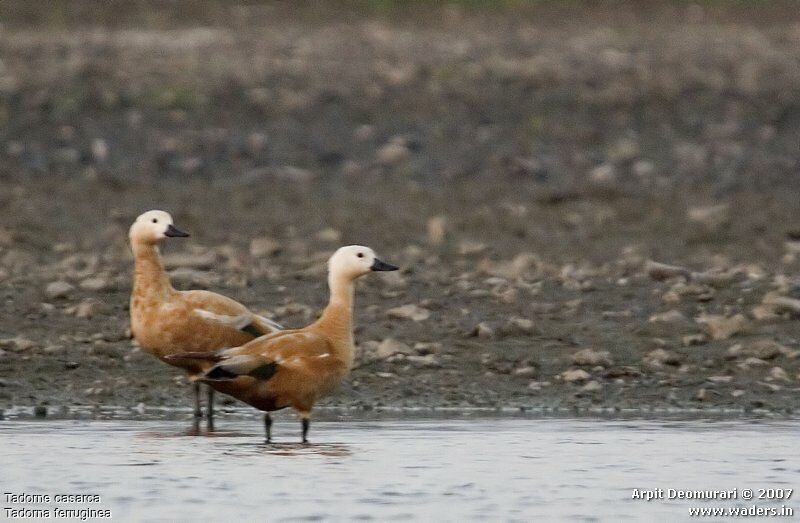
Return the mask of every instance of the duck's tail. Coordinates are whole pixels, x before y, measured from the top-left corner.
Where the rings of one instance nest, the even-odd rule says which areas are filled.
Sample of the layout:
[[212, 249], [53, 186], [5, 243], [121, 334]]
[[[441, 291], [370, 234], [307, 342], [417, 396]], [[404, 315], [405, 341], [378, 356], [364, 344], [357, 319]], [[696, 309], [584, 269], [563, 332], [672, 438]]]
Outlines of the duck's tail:
[[278, 369], [278, 364], [272, 361], [268, 361], [260, 357], [251, 355], [238, 355], [223, 360], [215, 365], [198, 378], [203, 381], [223, 381], [232, 380], [242, 376], [247, 376], [266, 381], [270, 379]]
[[224, 356], [223, 352], [225, 349], [207, 352], [191, 352], [181, 353], [165, 356], [164, 359], [169, 363], [175, 365], [182, 365], [203, 362], [209, 362], [216, 363], [222, 360]]

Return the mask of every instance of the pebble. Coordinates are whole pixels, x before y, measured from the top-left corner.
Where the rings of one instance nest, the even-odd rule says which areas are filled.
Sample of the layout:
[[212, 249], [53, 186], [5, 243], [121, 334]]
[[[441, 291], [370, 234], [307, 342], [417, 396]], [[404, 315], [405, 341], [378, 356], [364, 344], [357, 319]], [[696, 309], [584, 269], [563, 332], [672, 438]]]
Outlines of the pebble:
[[761, 366], [767, 365], [766, 361], [762, 359], [754, 357], [747, 357], [742, 363], [742, 365], [746, 367]]
[[14, 352], [23, 352], [32, 350], [38, 347], [37, 343], [29, 339], [19, 336], [13, 338], [9, 338], [0, 340], [0, 346], [10, 348]]
[[666, 304], [674, 305], [681, 301], [681, 295], [674, 291], [669, 291], [662, 295], [662, 301]]
[[791, 382], [791, 379], [787, 373], [783, 368], [775, 366], [771, 368], [769, 372], [770, 377], [775, 380], [787, 382]]
[[414, 352], [410, 346], [393, 338], [386, 338], [377, 345], [376, 350], [376, 355], [382, 359], [386, 359], [397, 354], [403, 354], [408, 355]]
[[670, 289], [670, 291], [676, 293], [679, 297], [688, 296], [702, 296], [711, 292], [711, 289], [706, 286], [695, 283], [688, 283], [680, 281], [674, 284]]
[[654, 314], [648, 319], [648, 322], [653, 323], [674, 323], [681, 322], [686, 320], [686, 316], [678, 310], [673, 309], [666, 312]]
[[100, 292], [114, 289], [114, 285], [110, 278], [103, 276], [98, 276], [85, 279], [80, 282], [79, 286], [82, 290], [94, 292]]
[[771, 340], [757, 340], [746, 345], [740, 344], [733, 345], [726, 350], [726, 359], [736, 359], [744, 357], [749, 357], [756, 358], [763, 361], [773, 359], [781, 354], [789, 351], [789, 349]]
[[676, 277], [681, 276], [688, 279], [691, 275], [690, 271], [683, 267], [675, 266], [649, 260], [645, 262], [644, 270], [650, 278], [656, 281], [662, 281]]
[[174, 253], [165, 255], [162, 257], [166, 269], [184, 268], [197, 269], [209, 269], [215, 266], [217, 261], [217, 254], [211, 251], [203, 253]]
[[435, 354], [429, 354], [424, 356], [416, 355], [412, 355], [406, 356], [406, 361], [418, 366], [426, 368], [439, 368], [442, 366]]
[[771, 340], [758, 340], [749, 344], [744, 351], [746, 355], [758, 358], [764, 360], [774, 359], [783, 353], [788, 352], [787, 348]]
[[559, 374], [562, 380], [568, 383], [581, 383], [586, 381], [590, 379], [591, 375], [586, 371], [582, 369], [569, 369]]
[[374, 126], [367, 124], [362, 124], [356, 128], [353, 134], [355, 139], [362, 142], [370, 139], [374, 136], [375, 132]]
[[695, 320], [705, 327], [708, 333], [713, 340], [726, 340], [745, 331], [748, 326], [748, 322], [745, 316], [741, 314], [737, 314], [732, 317], [727, 317], [719, 315], [709, 315], [703, 314]]
[[[505, 260], [498, 262], [492, 262], [488, 260], [483, 260], [480, 264], [481, 269], [493, 275], [516, 281], [525, 278], [534, 277], [542, 267], [540, 260], [534, 254], [528, 253], [521, 253], [509, 260]], [[483, 244], [472, 244], [475, 248], [480, 247], [484, 251], [487, 247]], [[462, 244], [461, 248], [467, 249], [468, 245]]]
[[64, 281], [56, 281], [49, 283], [45, 289], [45, 295], [50, 299], [63, 299], [68, 297], [75, 290], [74, 286]]
[[91, 145], [91, 149], [92, 155], [95, 161], [99, 162], [103, 162], [107, 160], [109, 156], [109, 149], [108, 145], [106, 141], [100, 138], [97, 138], [92, 141]]
[[532, 391], [539, 391], [544, 387], [549, 386], [552, 384], [550, 382], [546, 381], [539, 381], [533, 380], [535, 381], [531, 381], [528, 385], [528, 389]]
[[462, 256], [468, 256], [480, 254], [484, 252], [487, 248], [485, 243], [467, 240], [459, 242], [458, 249], [458, 254]]
[[609, 164], [603, 164], [592, 169], [589, 174], [590, 179], [595, 183], [606, 185], [614, 184], [617, 179], [617, 172], [613, 165]]
[[315, 173], [310, 170], [291, 165], [284, 165], [275, 170], [276, 177], [294, 183], [303, 183], [303, 184], [311, 182], [315, 178]]
[[293, 315], [301, 315], [307, 319], [311, 317], [313, 313], [313, 309], [309, 306], [305, 304], [293, 302], [283, 306], [274, 308], [274, 313], [278, 318], [282, 318]]
[[92, 302], [86, 302], [79, 304], [75, 309], [75, 316], [82, 319], [91, 319], [96, 313], [96, 305]]
[[611, 368], [604, 373], [604, 377], [609, 378], [640, 377], [644, 374], [639, 369], [633, 366], [621, 366], [619, 367]]
[[249, 251], [250, 255], [256, 258], [271, 256], [275, 255], [283, 249], [279, 241], [269, 237], [261, 237], [252, 239], [249, 246]]
[[618, 319], [633, 318], [633, 311], [629, 309], [619, 311], [615, 311], [611, 310], [602, 312], [602, 319]]
[[705, 344], [708, 340], [707, 336], [702, 333], [697, 333], [695, 334], [686, 335], [681, 338], [682, 344], [685, 347]]
[[518, 317], [514, 316], [508, 320], [503, 328], [503, 334], [509, 335], [518, 334], [531, 334], [535, 333], [535, 325], [532, 319]]
[[800, 316], [800, 299], [793, 298], [779, 295], [775, 293], [767, 293], [762, 300], [762, 304], [768, 308], [767, 310], [776, 313], [789, 313], [796, 316]]
[[18, 141], [14, 140], [10, 140], [7, 144], [6, 148], [6, 152], [9, 156], [14, 157], [20, 156], [25, 152], [25, 148], [24, 144]]
[[437, 353], [441, 350], [441, 343], [435, 342], [417, 342], [414, 346], [414, 351], [419, 355], [425, 355]]
[[247, 147], [251, 153], [251, 154], [255, 154], [265, 149], [269, 142], [269, 138], [266, 134], [259, 132], [252, 132], [247, 137]]
[[526, 377], [534, 376], [537, 373], [536, 368], [528, 365], [529, 366], [525, 366], [517, 368], [513, 371], [513, 375], [517, 376]]
[[775, 307], [769, 305], [761, 304], [756, 306], [751, 309], [751, 315], [755, 320], [760, 321], [771, 321], [779, 319], [780, 317], [777, 313]]
[[717, 231], [728, 223], [729, 219], [729, 204], [718, 204], [716, 205], [693, 207], [687, 210], [686, 216], [688, 221], [694, 223], [701, 225], [709, 231]]
[[654, 163], [650, 161], [646, 160], [638, 160], [633, 163], [632, 170], [637, 177], [644, 178], [651, 176], [654, 173], [656, 168]]
[[611, 359], [609, 351], [599, 351], [589, 348], [585, 348], [573, 354], [571, 358], [573, 364], [580, 366], [589, 366], [593, 367], [597, 366], [606, 367], [611, 366], [613, 363]]
[[695, 399], [699, 401], [706, 401], [708, 398], [708, 391], [704, 388], [700, 388], [695, 395]]
[[378, 281], [383, 285], [389, 288], [397, 290], [406, 288], [408, 285], [408, 280], [401, 271], [391, 271], [391, 272], [382, 273], [382, 277]]
[[683, 361], [683, 357], [677, 353], [671, 352], [661, 348], [657, 348], [649, 352], [644, 359], [646, 363], [656, 366], [667, 365], [677, 366]]
[[399, 163], [408, 158], [410, 154], [410, 150], [406, 145], [404, 139], [395, 137], [388, 143], [379, 148], [376, 154], [376, 158], [379, 164], [387, 166]]
[[593, 380], [585, 384], [580, 390], [584, 393], [594, 393], [603, 390], [603, 386], [599, 381]]
[[483, 339], [492, 339], [495, 335], [495, 330], [486, 322], [481, 322], [471, 331], [470, 336], [477, 337]]
[[733, 380], [733, 376], [724, 375], [721, 375], [717, 376], [710, 376], [706, 378], [706, 380], [712, 383], [728, 383], [732, 381]]
[[319, 240], [323, 242], [334, 243], [338, 243], [341, 238], [341, 232], [335, 229], [331, 228], [326, 228], [317, 232], [316, 237]]
[[169, 272], [169, 276], [172, 283], [182, 286], [188, 286], [204, 288], [208, 288], [220, 282], [218, 277], [211, 273], [197, 270], [186, 267], [182, 267], [173, 270]]
[[446, 226], [447, 222], [445, 216], [436, 216], [429, 219], [427, 223], [427, 237], [429, 242], [434, 245], [442, 244], [446, 236]]
[[17, 249], [9, 249], [4, 254], [0, 262], [13, 273], [20, 273], [25, 271], [34, 264], [36, 263], [36, 258], [29, 252]]
[[389, 317], [401, 319], [409, 319], [418, 322], [427, 320], [431, 314], [429, 310], [414, 304], [409, 304], [390, 309], [387, 313]]
[[[693, 280], [702, 284], [709, 285], [719, 289], [724, 288], [733, 283], [740, 274], [739, 270], [710, 270], [699, 273], [692, 273], [692, 278]], [[702, 287], [704, 293], [708, 293], [708, 290]]]
[[736, 359], [744, 355], [744, 350], [743, 344], [739, 343], [731, 346], [727, 349], [726, 354], [726, 359]]

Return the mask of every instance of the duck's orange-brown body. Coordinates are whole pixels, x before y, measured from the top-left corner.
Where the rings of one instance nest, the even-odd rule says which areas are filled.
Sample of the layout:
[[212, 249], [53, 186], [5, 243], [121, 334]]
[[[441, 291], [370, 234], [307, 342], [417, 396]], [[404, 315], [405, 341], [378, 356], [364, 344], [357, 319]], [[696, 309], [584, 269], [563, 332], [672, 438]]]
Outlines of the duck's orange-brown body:
[[[305, 441], [311, 411], [316, 401], [333, 391], [352, 367], [354, 352], [353, 323], [354, 280], [371, 271], [397, 270], [398, 269], [377, 259], [371, 249], [359, 246], [348, 246], [338, 250], [329, 262], [329, 285], [331, 293], [330, 301], [322, 315], [316, 322], [302, 329], [282, 331], [260, 337], [241, 346], [212, 352], [187, 353], [167, 357], [174, 363], [202, 367], [215, 364], [199, 378], [217, 390], [237, 398], [262, 411], [269, 412], [288, 407], [294, 408], [303, 419], [303, 441]], [[270, 438], [271, 418], [266, 414], [265, 421], [268, 442]]]
[[[214, 359], [221, 360], [224, 369], [244, 374], [233, 379], [220, 381], [212, 379], [206, 381], [215, 389], [237, 398], [260, 410], [267, 412], [292, 407], [302, 415], [309, 414], [317, 400], [332, 392], [350, 370], [353, 360], [353, 342], [350, 311], [347, 305], [328, 306], [320, 320], [303, 329], [283, 331], [256, 339], [239, 347], [224, 351]], [[246, 374], [263, 367], [272, 367], [268, 380]]]
[[[133, 246], [135, 257], [134, 283], [130, 303], [131, 327], [133, 336], [144, 350], [164, 361], [182, 367], [192, 374], [203, 372], [205, 365], [176, 363], [165, 360], [166, 356], [189, 351], [208, 351], [226, 347], [238, 346], [254, 339], [256, 334], [273, 332], [275, 330], [241, 304], [227, 297], [207, 291], [177, 291], [170, 285], [156, 245], [140, 244]], [[219, 321], [226, 318], [231, 318], [237, 321]]]
[[131, 226], [129, 233], [130, 242], [135, 261], [135, 267], [130, 305], [131, 330], [135, 339], [144, 350], [164, 361], [183, 368], [193, 375], [204, 371], [209, 365], [198, 362], [177, 362], [168, 360], [167, 356], [188, 351], [206, 351], [241, 345], [259, 336], [279, 330], [279, 326], [267, 319], [250, 312], [245, 306], [229, 298], [207, 291], [177, 291], [171, 285], [160, 256], [158, 244], [169, 237], [185, 237], [189, 235], [173, 227], [172, 217], [164, 211], [154, 210], [141, 214]]

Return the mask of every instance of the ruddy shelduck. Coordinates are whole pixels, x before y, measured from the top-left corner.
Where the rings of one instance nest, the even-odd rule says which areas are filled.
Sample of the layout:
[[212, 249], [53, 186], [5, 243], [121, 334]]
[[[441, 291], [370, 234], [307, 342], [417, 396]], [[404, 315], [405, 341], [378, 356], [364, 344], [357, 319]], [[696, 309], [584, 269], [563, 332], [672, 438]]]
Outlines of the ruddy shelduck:
[[[140, 215], [130, 227], [129, 238], [135, 261], [135, 266], [130, 304], [131, 330], [136, 341], [147, 352], [170, 364], [175, 364], [187, 371], [192, 379], [209, 369], [212, 364], [197, 361], [176, 363], [166, 358], [170, 355], [193, 351], [207, 351], [243, 344], [260, 336], [281, 330], [280, 325], [250, 311], [243, 305], [227, 297], [205, 290], [177, 291], [172, 287], [161, 258], [158, 245], [167, 238], [190, 236], [175, 227], [171, 216], [166, 211], [153, 210]], [[194, 381], [195, 417], [201, 417], [199, 382]], [[208, 419], [213, 417], [213, 389], [209, 388], [207, 399]]]
[[199, 378], [222, 392], [237, 398], [265, 412], [264, 422], [267, 442], [271, 441], [272, 420], [269, 413], [290, 406], [299, 413], [302, 423], [302, 441], [307, 442], [311, 411], [316, 401], [331, 392], [352, 368], [354, 355], [353, 310], [355, 279], [374, 271], [393, 271], [399, 268], [377, 259], [372, 249], [361, 246], [347, 246], [338, 249], [328, 262], [328, 282], [330, 290], [330, 299], [319, 320], [304, 328], [283, 331], [263, 336], [241, 346], [207, 353], [182, 354], [167, 358], [178, 362], [215, 363]]

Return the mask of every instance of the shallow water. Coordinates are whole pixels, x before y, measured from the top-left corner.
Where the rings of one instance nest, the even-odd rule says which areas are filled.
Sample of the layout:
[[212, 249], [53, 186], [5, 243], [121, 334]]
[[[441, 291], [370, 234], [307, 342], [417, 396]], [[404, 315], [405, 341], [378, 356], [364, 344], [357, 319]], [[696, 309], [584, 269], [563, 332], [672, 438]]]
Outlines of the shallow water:
[[264, 445], [258, 420], [220, 420], [217, 432], [196, 434], [179, 421], [0, 421], [0, 451], [3, 457], [0, 485], [4, 492], [35, 494], [99, 494], [101, 503], [51, 504], [12, 504], [4, 496], [3, 507], [48, 509], [55, 507], [110, 509], [114, 520], [341, 520], [364, 519], [391, 520], [551, 520], [555, 519], [642, 520], [689, 520], [689, 508], [742, 506], [791, 507], [800, 515], [799, 493], [787, 501], [740, 500], [697, 501], [660, 499], [649, 501], [632, 499], [633, 489], [721, 489], [800, 488], [799, 421], [679, 421], [481, 418], [460, 419], [324, 422], [312, 423], [310, 445], [296, 444], [300, 423], [285, 418], [275, 423], [276, 444]]

